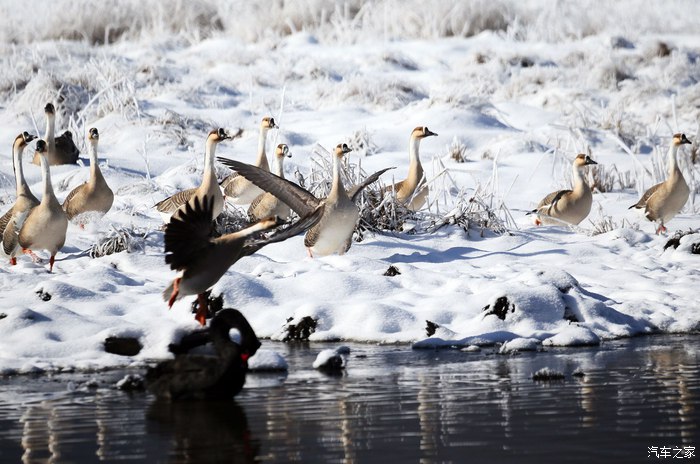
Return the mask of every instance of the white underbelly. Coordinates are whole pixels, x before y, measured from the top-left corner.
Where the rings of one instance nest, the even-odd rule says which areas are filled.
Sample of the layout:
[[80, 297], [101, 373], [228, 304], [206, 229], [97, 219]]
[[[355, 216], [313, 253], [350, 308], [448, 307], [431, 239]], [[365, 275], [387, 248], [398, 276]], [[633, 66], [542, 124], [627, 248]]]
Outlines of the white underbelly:
[[354, 209], [343, 214], [335, 214], [331, 217], [327, 218], [315, 244], [311, 248], [313, 255], [323, 256], [335, 253], [344, 254], [347, 244], [351, 238], [354, 231], [359, 214], [357, 210]]

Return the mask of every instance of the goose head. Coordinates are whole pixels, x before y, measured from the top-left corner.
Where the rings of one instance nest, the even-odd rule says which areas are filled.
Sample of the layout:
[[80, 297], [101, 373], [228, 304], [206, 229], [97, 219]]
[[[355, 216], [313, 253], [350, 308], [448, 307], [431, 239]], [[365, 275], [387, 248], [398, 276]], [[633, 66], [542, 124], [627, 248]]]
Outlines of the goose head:
[[692, 144], [692, 142], [687, 138], [685, 134], [681, 133], [677, 133], [673, 135], [673, 137], [672, 144], [675, 146], [679, 146], [683, 144]]
[[598, 164], [597, 162], [592, 159], [589, 155], [583, 154], [578, 154], [573, 163], [576, 168], [579, 169], [583, 168], [588, 165], [593, 165]]
[[276, 123], [273, 117], [264, 117], [261, 122], [261, 129], [266, 130], [279, 128], [279, 127]]
[[431, 131], [425, 126], [418, 126], [412, 131], [411, 138], [420, 139], [421, 139], [432, 136], [437, 136], [438, 134]]
[[289, 158], [292, 156], [287, 145], [285, 144], [279, 144], [276, 148], [275, 154], [277, 158], [281, 160], [286, 157]]
[[17, 148], [24, 148], [32, 141], [36, 139], [36, 136], [28, 133], [26, 131], [21, 134], [18, 135], [15, 140], [14, 145]]
[[89, 129], [88, 134], [88, 141], [93, 142], [97, 142], [99, 139], [99, 134], [98, 129], [93, 127]]
[[208, 140], [217, 143], [231, 138], [230, 134], [224, 129], [222, 128], [211, 130], [208, 136]]
[[45, 158], [47, 154], [48, 149], [47, 144], [44, 140], [40, 139], [39, 139], [36, 144], [36, 145], [35, 149], [36, 153]]
[[45, 106], [44, 111], [47, 116], [51, 115], [55, 115], [55, 108], [53, 104], [51, 103], [47, 103]]
[[344, 155], [352, 151], [352, 149], [345, 143], [341, 143], [343, 144], [338, 144], [335, 149], [335, 154], [338, 159], [343, 159]]
[[[230, 308], [226, 308], [216, 313], [211, 322], [211, 334], [215, 345], [232, 345], [233, 343], [229, 337], [229, 331], [234, 328], [238, 330], [241, 336], [240, 343], [236, 344], [240, 346], [240, 357], [245, 363], [248, 358], [256, 353], [261, 344], [252, 328], [244, 316], [237, 310]], [[268, 218], [268, 220], [276, 221], [276, 218]]]

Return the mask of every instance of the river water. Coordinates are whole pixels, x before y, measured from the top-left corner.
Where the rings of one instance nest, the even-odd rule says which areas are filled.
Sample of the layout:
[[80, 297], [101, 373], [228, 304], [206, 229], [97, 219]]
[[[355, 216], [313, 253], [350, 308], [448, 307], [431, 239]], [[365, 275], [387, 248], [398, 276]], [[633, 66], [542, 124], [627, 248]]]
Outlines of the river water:
[[[682, 458], [682, 462], [698, 462], [696, 447], [700, 442], [700, 335], [642, 337], [608, 342], [597, 348], [551, 349], [545, 352], [500, 355], [488, 348], [476, 353], [453, 350], [413, 350], [405, 346], [351, 345], [348, 368], [340, 375], [328, 375], [311, 368], [317, 353], [329, 344], [291, 345], [264, 341], [263, 348], [281, 352], [290, 364], [288, 373], [250, 373], [244, 391], [231, 402], [160, 402], [146, 392], [127, 393], [113, 388], [117, 380], [138, 370], [22, 376], [0, 379], [0, 462], [195, 462], [379, 462], [532, 463], [555, 462], [652, 462]], [[534, 381], [531, 375], [544, 367], [565, 374], [562, 381]]]

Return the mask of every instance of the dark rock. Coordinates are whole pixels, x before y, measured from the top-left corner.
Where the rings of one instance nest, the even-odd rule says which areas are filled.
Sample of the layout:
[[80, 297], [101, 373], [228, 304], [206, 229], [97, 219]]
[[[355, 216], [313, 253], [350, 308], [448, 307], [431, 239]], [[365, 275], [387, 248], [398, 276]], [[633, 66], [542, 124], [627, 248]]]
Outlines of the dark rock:
[[7, 316], [8, 315], [4, 313], [0, 313], [0, 320], [6, 318]]
[[39, 297], [42, 301], [47, 301], [51, 300], [52, 296], [47, 292], [46, 292], [42, 289], [40, 289], [35, 292]]
[[[692, 229], [685, 231], [679, 231], [674, 234], [674, 236], [669, 239], [664, 246], [664, 251], [670, 248], [677, 249], [680, 244], [681, 238], [687, 235], [698, 233], [700, 229]], [[691, 246], [691, 253], [696, 254], [700, 254], [700, 243], [696, 243]]]
[[297, 341], [308, 341], [310, 335], [314, 333], [317, 326], [317, 320], [316, 320], [309, 316], [305, 316], [296, 324], [291, 324], [292, 317], [287, 320], [288, 325], [285, 329], [287, 333], [283, 339], [284, 342]]
[[142, 345], [137, 338], [129, 337], [109, 337], [105, 339], [104, 347], [105, 352], [122, 356], [135, 356], [141, 351]]
[[543, 368], [535, 372], [532, 376], [533, 381], [556, 381], [563, 380], [565, 377], [563, 373], [547, 368]]
[[435, 334], [436, 331], [440, 326], [432, 321], [426, 320], [426, 332], [428, 337], [430, 337]]
[[578, 318], [576, 314], [574, 313], [570, 307], [566, 306], [564, 311], [564, 315], [563, 318], [568, 321], [572, 323], [576, 323], [581, 322]]
[[401, 273], [398, 269], [398, 268], [393, 265], [390, 265], [383, 275], [386, 276], [392, 277], [398, 275], [402, 274]]
[[490, 304], [483, 308], [483, 311], [486, 312], [486, 315], [495, 314], [500, 320], [505, 320], [507, 313], [515, 311], [515, 305], [509, 302], [506, 296], [498, 297], [492, 309]]
[[145, 388], [145, 384], [143, 378], [139, 375], [133, 374], [129, 374], [117, 382], [116, 386], [119, 390], [126, 391], [143, 391]]
[[581, 378], [585, 376], [585, 374], [584, 372], [580, 370], [577, 370], [572, 373], [573, 378], [574, 377], [576, 377]]

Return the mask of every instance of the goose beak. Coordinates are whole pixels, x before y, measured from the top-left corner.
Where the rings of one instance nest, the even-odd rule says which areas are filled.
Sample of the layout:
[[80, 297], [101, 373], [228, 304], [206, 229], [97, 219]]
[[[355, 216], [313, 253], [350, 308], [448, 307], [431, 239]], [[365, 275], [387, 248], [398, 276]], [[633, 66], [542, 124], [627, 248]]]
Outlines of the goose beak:
[[683, 133], [681, 140], [681, 144], [692, 144], [692, 143]]
[[424, 136], [426, 137], [433, 136], [438, 136], [438, 134], [434, 132], [433, 132], [426, 128]]
[[598, 163], [590, 158], [587, 158], [585, 164], [586, 165], [597, 165]]

